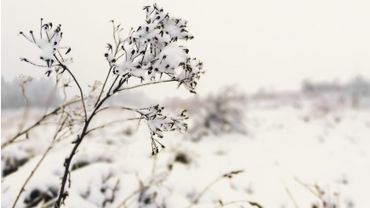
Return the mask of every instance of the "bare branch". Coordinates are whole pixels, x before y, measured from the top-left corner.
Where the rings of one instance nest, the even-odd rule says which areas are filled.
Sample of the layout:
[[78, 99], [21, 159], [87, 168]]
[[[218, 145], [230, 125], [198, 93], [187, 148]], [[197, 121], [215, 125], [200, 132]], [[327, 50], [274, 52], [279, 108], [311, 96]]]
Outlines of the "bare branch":
[[233, 171], [223, 174], [212, 181], [206, 186], [191, 200], [191, 204], [187, 207], [190, 208], [194, 205], [198, 203], [201, 197], [214, 185], [220, 181], [226, 178], [226, 179], [229, 178], [229, 179], [233, 177], [235, 175], [237, 175], [243, 172], [242, 170], [236, 170], [238, 171]]
[[117, 91], [121, 91], [133, 89], [140, 87], [151, 85], [162, 83], [173, 82], [178, 81], [175, 79], [169, 79], [167, 80], [162, 80], [151, 82], [140, 84], [128, 87], [118, 89]]
[[112, 121], [96, 127], [90, 129], [85, 133], [88, 134], [94, 131], [105, 128], [106, 127], [116, 123], [119, 123], [127, 121], [139, 120], [143, 118], [141, 117], [137, 117], [133, 118], [130, 118], [118, 120]]
[[35, 167], [34, 167], [29, 175], [23, 184], [18, 194], [17, 195], [15, 200], [12, 206], [12, 208], [16, 208], [15, 207], [21, 195], [25, 189], [26, 186], [36, 171], [44, 160], [46, 156], [52, 148], [56, 140], [58, 135], [63, 129], [64, 125], [66, 121], [66, 118], [60, 122], [60, 123], [55, 132], [51, 142], [50, 144], [37, 163]]
[[87, 120], [87, 112], [85, 104], [84, 95], [81, 87], [79, 83], [74, 75], [69, 69], [68, 67], [61, 62], [55, 54], [54, 55], [55, 59], [57, 60], [61, 67], [69, 73], [75, 82], [79, 90], [82, 104], [84, 111], [85, 116], [85, 120]]
[[110, 67], [110, 68], [108, 72], [104, 82], [101, 90], [98, 97], [96, 102], [94, 106], [96, 106], [100, 100], [100, 99], [102, 95], [106, 84], [108, 79], [113, 67]]
[[60, 110], [68, 106], [78, 102], [81, 100], [79, 99], [75, 100], [73, 100], [66, 103], [56, 108], [50, 112], [44, 115], [38, 120], [33, 124], [27, 128], [19, 132], [10, 139], [5, 142], [2, 145], [1, 143], [1, 148], [4, 148], [15, 141], [18, 138], [23, 135], [28, 133], [30, 131], [38, 126], [40, 126], [43, 121], [52, 116], [57, 114]]

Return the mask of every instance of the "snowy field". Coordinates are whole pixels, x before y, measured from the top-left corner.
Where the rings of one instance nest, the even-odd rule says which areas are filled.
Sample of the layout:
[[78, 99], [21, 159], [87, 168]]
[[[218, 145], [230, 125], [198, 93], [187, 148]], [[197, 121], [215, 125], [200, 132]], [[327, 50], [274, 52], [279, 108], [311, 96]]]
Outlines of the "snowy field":
[[[308, 207], [343, 208], [370, 208], [370, 200], [368, 190], [370, 183], [370, 110], [366, 109], [341, 106], [324, 111], [306, 100], [298, 100], [294, 104], [275, 101], [252, 101], [245, 108], [245, 116], [246, 134], [209, 135], [195, 142], [189, 136], [172, 133], [160, 141], [167, 146], [156, 156], [151, 155], [149, 132], [143, 123], [137, 128], [138, 121], [119, 122], [108, 128], [96, 130], [86, 138], [76, 156], [71, 177], [71, 185], [65, 207], [93, 208], [98, 207], [231, 207], [304, 208]], [[43, 154], [50, 144], [55, 130], [53, 124], [32, 130], [27, 139], [22, 137], [22, 141], [5, 147], [2, 152], [2, 173], [9, 164], [21, 163], [16, 171], [11, 169], [2, 179], [2, 207], [6, 208], [11, 207], [22, 185]], [[63, 161], [72, 147], [73, 135], [57, 140], [29, 182], [17, 203], [17, 207], [46, 207], [52, 203], [52, 198], [56, 196], [63, 170]], [[2, 142], [14, 134], [19, 125], [21, 112], [2, 112]], [[113, 110], [105, 113], [107, 120], [118, 120], [130, 115]], [[29, 117], [37, 119], [39, 111], [29, 112]], [[100, 117], [93, 125], [103, 124], [106, 120]]]

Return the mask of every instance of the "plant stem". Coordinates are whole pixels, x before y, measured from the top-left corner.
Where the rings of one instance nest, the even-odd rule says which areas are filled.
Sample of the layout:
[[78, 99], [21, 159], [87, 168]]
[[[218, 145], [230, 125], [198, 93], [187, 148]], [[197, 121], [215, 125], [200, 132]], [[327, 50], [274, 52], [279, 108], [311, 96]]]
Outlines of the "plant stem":
[[23, 184], [12, 206], [12, 208], [16, 208], [15, 207], [22, 193], [23, 192], [24, 192], [26, 186], [30, 180], [33, 176], [36, 171], [44, 160], [47, 155], [52, 148], [56, 140], [58, 135], [63, 129], [64, 124], [66, 120], [65, 118], [64, 121], [61, 122], [54, 135], [50, 144], [46, 150], [41, 157], [41, 158], [31, 172]]
[[61, 67], [68, 72], [73, 79], [77, 86], [79, 90], [82, 104], [84, 112], [85, 118], [85, 122], [87, 119], [87, 112], [85, 104], [84, 95], [81, 87], [79, 83], [74, 75], [69, 69], [68, 67], [61, 62], [55, 54], [54, 55], [55, 59], [56, 59]]
[[65, 70], [69, 73], [75, 82], [79, 90], [82, 104], [84, 112], [85, 118], [86, 121], [87, 119], [87, 112], [84, 99], [84, 95], [81, 87], [79, 83], [71, 71], [65, 66]]
[[94, 106], [96, 106], [100, 100], [100, 99], [102, 95], [106, 84], [110, 74], [113, 67], [110, 67], [110, 68], [104, 82], [101, 90], [97, 100]]
[[73, 100], [62, 105], [56, 108], [52, 111], [51, 112], [44, 115], [38, 120], [33, 124], [27, 128], [19, 132], [14, 136], [10, 139], [2, 144], [1, 145], [2, 150], [4, 148], [15, 141], [17, 138], [23, 135], [28, 133], [31, 130], [38, 126], [46, 119], [55, 114], [57, 114], [58, 111], [65, 107], [75, 103], [79, 101], [79, 99], [75, 100]]
[[59, 195], [54, 207], [56, 208], [60, 208], [62, 203], [67, 196], [68, 194], [69, 193], [65, 192], [65, 187], [67, 183], [70, 173], [69, 169], [71, 165], [72, 160], [77, 151], [78, 148], [82, 142], [85, 136], [87, 135], [88, 131], [87, 132], [90, 122], [91, 122], [93, 117], [95, 116], [97, 111], [102, 105], [111, 95], [107, 94], [96, 106], [91, 114], [85, 122], [84, 126], [81, 132], [77, 137], [77, 139], [73, 142], [74, 146], [68, 157], [68, 158], [65, 159], [64, 164], [64, 169], [65, 167], [64, 173], [62, 179]]
[[[56, 208], [60, 208], [62, 203], [68, 195], [67, 191], [66, 193], [65, 191], [65, 187], [67, 183], [70, 173], [69, 169], [71, 165], [73, 157], [74, 157], [76, 153], [78, 148], [82, 142], [85, 136], [89, 133], [88, 128], [93, 118], [98, 112], [98, 111], [107, 99], [111, 97], [114, 93], [112, 95], [109, 90], [104, 98], [99, 101], [90, 115], [86, 120], [84, 124], [84, 126], [80, 134], [78, 135], [76, 140], [72, 142], [74, 144], [73, 148], [68, 157], [68, 158], [65, 159], [64, 164], [64, 173], [62, 179], [59, 195], [56, 202], [54, 206]], [[118, 77], [118, 75], [116, 79], [111, 85], [110, 89], [112, 89]], [[115, 93], [116, 89], [120, 88], [122, 84], [118, 84], [114, 90]]]
[[169, 79], [167, 80], [162, 80], [158, 81], [150, 82], [145, 83], [136, 85], [129, 87], [123, 88], [116, 90], [119, 91], [128, 90], [140, 87], [150, 85], [161, 83], [171, 82], [178, 81], [174, 79]]

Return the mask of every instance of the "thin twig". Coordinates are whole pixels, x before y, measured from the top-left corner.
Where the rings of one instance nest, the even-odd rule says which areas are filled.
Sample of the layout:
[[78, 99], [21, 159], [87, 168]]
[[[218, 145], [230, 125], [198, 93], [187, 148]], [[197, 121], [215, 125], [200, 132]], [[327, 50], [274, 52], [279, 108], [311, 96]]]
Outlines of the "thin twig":
[[[139, 188], [134, 191], [125, 198], [123, 199], [121, 203], [118, 204], [117, 208], [126, 208], [128, 207], [127, 203], [130, 199], [138, 194], [140, 194], [147, 190], [150, 187], [154, 185], [162, 183], [162, 182], [168, 178], [171, 172], [172, 171], [168, 171], [166, 175], [165, 175], [161, 178], [157, 179], [159, 178], [154, 177], [156, 166], [156, 157], [154, 157], [153, 164], [151, 179], [149, 180], [148, 185], [144, 185], [142, 181], [139, 178]], [[158, 180], [155, 180], [156, 179]]]
[[230, 179], [236, 175], [241, 174], [239, 173], [245, 172], [242, 170], [237, 170], [233, 171], [223, 174], [212, 181], [199, 192], [191, 201], [190, 205], [187, 207], [190, 208], [194, 205], [198, 203], [201, 197], [214, 185], [218, 182], [224, 179]]
[[129, 108], [131, 107], [119, 106], [108, 106], [104, 107], [98, 110], [97, 113], [100, 112], [110, 109], [114, 109], [125, 110], [135, 112], [140, 113], [137, 109]]
[[121, 91], [128, 90], [144, 86], [157, 84], [162, 83], [171, 82], [178, 81], [175, 79], [169, 79], [167, 80], [163, 80], [151, 82], [140, 84], [128, 87], [118, 89], [117, 91]]
[[44, 160], [46, 156], [52, 148], [54, 143], [55, 142], [58, 135], [63, 129], [66, 119], [64, 119], [57, 128], [55, 133], [50, 144], [40, 159], [37, 163], [35, 167], [34, 167], [29, 175], [23, 184], [18, 194], [17, 195], [15, 200], [12, 206], [12, 208], [16, 208], [15, 207], [21, 195], [24, 191], [26, 186], [30, 180], [33, 176], [36, 171]]
[[94, 106], [96, 106], [100, 100], [100, 99], [102, 95], [106, 84], [110, 74], [113, 67], [110, 67], [110, 68], [104, 82], [101, 90], [98, 97], [96, 102]]
[[73, 79], [76, 84], [78, 88], [80, 93], [81, 101], [83, 107], [85, 118], [85, 122], [87, 119], [87, 112], [85, 104], [84, 95], [81, 87], [79, 83], [74, 75], [69, 69], [69, 68], [60, 61], [54, 53], [55, 60], [56, 59], [61, 67], [68, 72]]
[[84, 99], [84, 95], [81, 87], [77, 80], [71, 71], [67, 68], [66, 69], [66, 70], [71, 76], [75, 82], [78, 88], [80, 93], [81, 101], [83, 107], [85, 118], [86, 121], [87, 119], [87, 112]]
[[117, 179], [117, 180], [112, 190], [112, 196], [109, 198], [104, 200], [103, 203], [103, 207], [106, 207], [107, 203], [111, 203], [114, 202], [114, 201], [116, 197], [116, 192], [118, 191], [119, 187], [120, 179]]
[[116, 77], [113, 82], [108, 91], [107, 94], [110, 94], [115, 84], [119, 77], [119, 75], [116, 75]]
[[112, 94], [107, 93], [105, 97], [100, 101], [99, 102], [91, 114], [85, 122], [84, 126], [77, 138], [73, 143], [74, 145], [68, 157], [65, 159], [64, 164], [64, 173], [62, 178], [61, 185], [59, 193], [59, 195], [55, 204], [55, 208], [60, 208], [62, 203], [64, 202], [64, 200], [68, 195], [68, 194], [65, 190], [66, 183], [67, 183], [70, 172], [70, 168], [72, 161], [73, 158], [76, 153], [79, 146], [82, 142], [84, 138], [87, 134], [89, 125], [93, 118], [96, 114], [96, 112], [111, 95]]
[[292, 194], [287, 186], [285, 186], [285, 190], [287, 193], [293, 204], [295, 208], [299, 208], [298, 204], [297, 203]]
[[299, 179], [295, 177], [296, 178], [294, 178], [297, 183], [301, 185], [310, 192], [316, 197], [320, 199], [321, 199], [320, 194], [316, 192], [314, 191], [316, 190], [312, 190], [312, 188], [307, 184], [306, 184]]
[[259, 203], [247, 200], [237, 200], [233, 201], [225, 202], [220, 203], [222, 202], [218, 202], [221, 204], [217, 207], [225, 207], [230, 205], [239, 204], [248, 204], [255, 207], [259, 208], [263, 208], [262, 205], [259, 204]]
[[205, 187], [203, 188], [201, 192], [200, 192], [191, 200], [191, 204], [187, 207], [189, 208], [193, 206], [193, 205], [198, 203], [200, 198], [214, 185], [218, 182], [223, 179], [223, 176], [220, 176], [215, 179]]
[[148, 186], [140, 186], [140, 188], [136, 190], [126, 197], [117, 207], [119, 208], [123, 207], [121, 208], [127, 208], [127, 207], [126, 203], [133, 197], [138, 194], [142, 192], [142, 190], [144, 190], [150, 187]]
[[139, 117], [134, 117], [136, 118], [131, 118], [118, 120], [112, 121], [96, 127], [89, 129], [86, 133], [86, 134], [90, 134], [90, 133], [99, 129], [101, 129], [107, 126], [117, 123], [119, 123], [127, 121], [138, 120], [143, 118]]
[[76, 99], [68, 102], [56, 108], [52, 111], [44, 115], [38, 120], [33, 124], [27, 128], [19, 132], [10, 139], [5, 142], [2, 145], [1, 143], [1, 148], [4, 148], [15, 141], [18, 138], [23, 135], [28, 133], [31, 130], [38, 126], [45, 120], [53, 115], [57, 114], [57, 112], [63, 108], [73, 104], [79, 101], [80, 101], [80, 99]]
[[28, 84], [26, 80], [26, 82], [21, 81], [20, 85], [21, 89], [21, 93], [25, 101], [25, 106], [24, 111], [22, 117], [23, 118], [19, 125], [18, 129], [20, 130], [24, 128], [26, 122], [29, 115], [30, 105], [29, 99], [28, 98], [26, 94], [25, 85]]

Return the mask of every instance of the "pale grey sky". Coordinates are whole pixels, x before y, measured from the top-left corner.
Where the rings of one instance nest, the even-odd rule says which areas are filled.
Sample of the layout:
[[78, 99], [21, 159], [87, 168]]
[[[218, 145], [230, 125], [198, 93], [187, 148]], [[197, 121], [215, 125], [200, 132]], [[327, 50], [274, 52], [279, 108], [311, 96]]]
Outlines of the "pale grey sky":
[[[370, 1], [366, 0], [246, 0], [210, 1], [190, 0], [182, 1], [160, 0], [156, 2], [173, 15], [189, 20], [189, 29], [196, 38], [189, 42], [191, 53], [203, 61], [207, 72], [202, 79], [198, 91], [204, 93], [224, 85], [237, 84], [247, 91], [254, 91], [261, 87], [276, 89], [298, 88], [301, 80], [307, 78], [323, 80], [346, 80], [360, 74], [370, 79]], [[19, 31], [38, 27], [40, 16], [56, 23], [61, 23], [64, 31], [64, 43], [71, 46], [74, 59], [72, 69], [78, 77], [82, 77], [84, 86], [98, 79], [103, 79], [107, 69], [107, 65], [103, 56], [105, 43], [111, 41], [111, 31], [110, 18], [119, 21], [126, 28], [140, 24], [144, 19], [142, 7], [155, 1], [95, 0], [60, 0], [56, 1], [46, 0], [2, 0], [2, 74], [9, 78], [21, 73], [39, 76], [43, 71], [20, 62], [18, 57], [32, 57], [32, 47], [18, 35]]]

